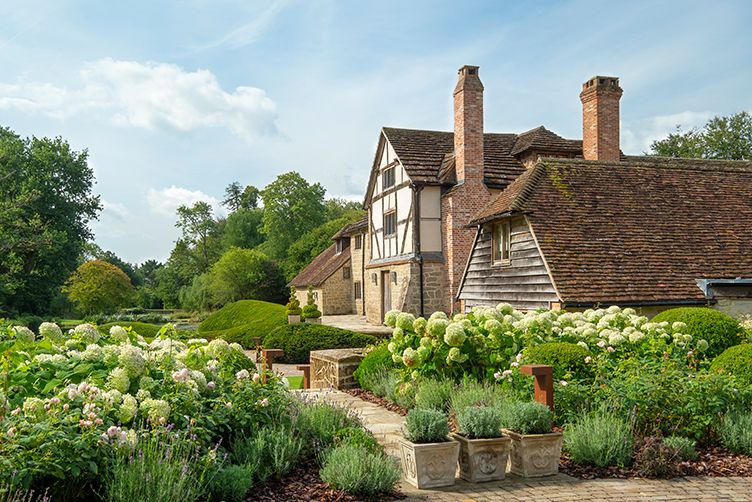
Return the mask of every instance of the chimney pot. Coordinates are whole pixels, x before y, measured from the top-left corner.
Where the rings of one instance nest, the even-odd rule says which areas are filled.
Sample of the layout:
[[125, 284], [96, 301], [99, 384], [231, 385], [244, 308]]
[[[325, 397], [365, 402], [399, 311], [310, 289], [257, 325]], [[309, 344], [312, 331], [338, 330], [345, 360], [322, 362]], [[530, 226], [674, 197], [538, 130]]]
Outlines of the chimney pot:
[[618, 77], [595, 76], [583, 83], [580, 97], [583, 107], [583, 155], [585, 159], [614, 162], [619, 162], [621, 154], [619, 143], [619, 101], [623, 92], [619, 85]]
[[458, 80], [454, 92], [454, 147], [456, 176], [458, 182], [477, 184], [483, 184], [484, 178], [483, 161], [484, 157], [483, 98], [483, 86], [478, 75], [479, 71], [479, 66], [464, 65], [458, 71]]

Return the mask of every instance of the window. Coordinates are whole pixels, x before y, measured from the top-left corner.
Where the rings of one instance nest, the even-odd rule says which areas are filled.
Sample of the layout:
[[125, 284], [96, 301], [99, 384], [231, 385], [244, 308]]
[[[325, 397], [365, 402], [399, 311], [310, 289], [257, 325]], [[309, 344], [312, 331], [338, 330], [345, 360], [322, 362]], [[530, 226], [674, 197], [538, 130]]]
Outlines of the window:
[[362, 234], [361, 236], [360, 234], [355, 236], [354, 249], [356, 250], [360, 250], [362, 246]]
[[395, 183], [395, 174], [394, 169], [393, 167], [385, 169], [382, 174], [382, 190], [386, 190], [387, 188], [392, 187]]
[[359, 300], [357, 299], [362, 299], [362, 293], [361, 282], [359, 281], [355, 281], [354, 284], [354, 299]]
[[338, 254], [342, 253], [342, 251], [349, 247], [349, 240], [348, 238], [344, 238], [342, 239], [337, 239], [336, 242], [336, 249], [335, 253]]
[[351, 271], [350, 267], [343, 267], [343, 279], [350, 279], [351, 275]]
[[396, 235], [397, 220], [396, 219], [396, 211], [391, 211], [391, 212], [384, 214], [384, 237]]
[[510, 259], [510, 223], [508, 219], [504, 221], [494, 223], [493, 228], [492, 243], [493, 241], [493, 260], [494, 264], [503, 263], [509, 263]]

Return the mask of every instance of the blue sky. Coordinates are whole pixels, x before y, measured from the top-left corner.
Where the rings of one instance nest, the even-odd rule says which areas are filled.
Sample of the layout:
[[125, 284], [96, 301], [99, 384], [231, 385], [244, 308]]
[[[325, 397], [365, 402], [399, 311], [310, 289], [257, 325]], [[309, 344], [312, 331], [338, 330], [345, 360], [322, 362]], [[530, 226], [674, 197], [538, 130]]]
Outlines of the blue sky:
[[94, 227], [97, 243], [132, 262], [167, 258], [177, 236], [174, 211], [179, 204], [205, 200], [216, 204], [231, 181], [263, 187], [281, 173], [295, 169], [308, 179], [322, 183], [329, 195], [361, 200], [381, 126], [452, 130], [451, 95], [459, 65], [478, 64], [485, 87], [485, 125], [489, 132], [520, 132], [542, 124], [566, 137], [581, 138], [580, 84], [594, 74], [618, 75], [625, 93], [621, 102], [622, 150], [638, 154], [677, 125], [700, 126], [711, 116], [752, 109], [752, 2], [588, 1], [515, 2], [507, 1], [249, 1], [211, 0], [102, 2], [98, 0], [4, 0], [0, 7], [0, 123], [25, 136], [63, 136], [77, 149], [88, 149], [105, 209]]

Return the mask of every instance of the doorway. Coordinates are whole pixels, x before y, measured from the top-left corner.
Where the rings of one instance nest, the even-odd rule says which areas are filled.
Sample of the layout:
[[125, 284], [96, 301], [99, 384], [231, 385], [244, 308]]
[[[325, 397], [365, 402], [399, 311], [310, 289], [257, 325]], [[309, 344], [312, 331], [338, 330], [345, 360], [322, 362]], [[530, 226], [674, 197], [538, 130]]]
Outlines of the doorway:
[[383, 323], [383, 319], [384, 320], [386, 313], [392, 309], [391, 287], [390, 272], [388, 271], [381, 271], [381, 289], [382, 306], [381, 318]]

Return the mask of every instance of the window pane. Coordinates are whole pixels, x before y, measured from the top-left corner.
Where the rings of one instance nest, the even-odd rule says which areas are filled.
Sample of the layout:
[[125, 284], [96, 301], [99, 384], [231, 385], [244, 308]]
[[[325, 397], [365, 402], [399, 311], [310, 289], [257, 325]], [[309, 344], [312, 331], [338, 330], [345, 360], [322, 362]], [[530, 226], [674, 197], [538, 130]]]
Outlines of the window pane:
[[503, 224], [503, 239], [502, 260], [510, 260], [511, 235], [510, 228], [510, 224], [508, 221]]

